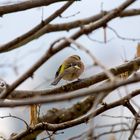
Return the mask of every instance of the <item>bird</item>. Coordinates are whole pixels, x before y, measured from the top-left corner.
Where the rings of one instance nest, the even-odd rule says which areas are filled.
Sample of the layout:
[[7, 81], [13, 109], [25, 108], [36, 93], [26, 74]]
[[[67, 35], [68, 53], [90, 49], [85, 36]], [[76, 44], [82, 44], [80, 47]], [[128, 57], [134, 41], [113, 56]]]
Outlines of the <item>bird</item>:
[[57, 85], [60, 80], [63, 79], [69, 81], [71, 81], [77, 79], [79, 80], [79, 76], [84, 72], [84, 64], [81, 60], [80, 56], [76, 55], [71, 55], [73, 56], [70, 56], [65, 60], [64, 61], [59, 67], [55, 75], [55, 79], [54, 80], [51, 84], [52, 85]]

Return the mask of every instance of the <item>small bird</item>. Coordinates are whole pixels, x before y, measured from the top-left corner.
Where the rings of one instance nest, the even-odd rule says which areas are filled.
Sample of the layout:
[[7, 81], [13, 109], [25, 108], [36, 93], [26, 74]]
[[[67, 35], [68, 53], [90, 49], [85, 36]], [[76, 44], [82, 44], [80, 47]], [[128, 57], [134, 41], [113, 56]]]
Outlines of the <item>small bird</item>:
[[81, 62], [81, 58], [77, 55], [73, 55], [69, 57], [62, 63], [62, 64], [58, 69], [55, 75], [55, 80], [50, 84], [53, 85], [57, 85], [60, 80], [63, 79], [69, 81], [71, 81], [79, 78], [79, 76], [83, 73], [84, 69], [84, 65], [82, 61]]

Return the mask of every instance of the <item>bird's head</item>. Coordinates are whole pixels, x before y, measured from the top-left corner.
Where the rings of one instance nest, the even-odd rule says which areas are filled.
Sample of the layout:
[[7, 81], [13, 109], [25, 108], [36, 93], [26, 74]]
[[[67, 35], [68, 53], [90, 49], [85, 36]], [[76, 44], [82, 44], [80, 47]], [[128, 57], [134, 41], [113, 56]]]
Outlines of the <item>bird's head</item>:
[[76, 60], [81, 60], [80, 56], [76, 55], [73, 55], [69, 57], [72, 58]]

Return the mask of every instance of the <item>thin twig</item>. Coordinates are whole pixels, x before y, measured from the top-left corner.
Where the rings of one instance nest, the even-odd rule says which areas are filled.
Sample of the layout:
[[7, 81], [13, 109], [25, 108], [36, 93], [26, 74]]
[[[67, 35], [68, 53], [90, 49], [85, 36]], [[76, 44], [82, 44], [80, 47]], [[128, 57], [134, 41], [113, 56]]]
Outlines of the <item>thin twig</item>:
[[133, 41], [140, 41], [140, 38], [129, 38], [120, 36], [116, 30], [109, 26], [106, 27], [115, 33], [114, 34], [119, 38], [119, 39]]
[[15, 118], [23, 122], [24, 122], [25, 126], [26, 124], [26, 129], [29, 129], [29, 126], [27, 122], [23, 119], [19, 117], [9, 114], [9, 115], [4, 116], [0, 116], [1, 119], [10, 118], [8, 117], [13, 118]]

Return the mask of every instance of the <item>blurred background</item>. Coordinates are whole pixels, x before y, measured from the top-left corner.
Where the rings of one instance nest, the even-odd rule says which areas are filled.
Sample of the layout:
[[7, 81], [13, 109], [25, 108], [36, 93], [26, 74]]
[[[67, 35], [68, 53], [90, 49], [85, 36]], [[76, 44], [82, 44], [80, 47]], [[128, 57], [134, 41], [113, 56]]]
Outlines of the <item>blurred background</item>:
[[[52, 42], [59, 38], [64, 37], [68, 37], [78, 29], [73, 29], [67, 33], [66, 31], [60, 32], [47, 33], [39, 38], [34, 40], [20, 48], [9, 52], [0, 54], [0, 79], [4, 80], [9, 84], [13, 82], [15, 79], [21, 75], [37, 61], [47, 50]], [[114, 32], [108, 28], [106, 29], [107, 41], [105, 44], [104, 39], [104, 31], [102, 27], [89, 35], [90, 39], [85, 35], [78, 39], [77, 41], [91, 51], [93, 55], [109, 68], [122, 64], [127, 60], [131, 60], [135, 57], [137, 44], [138, 44], [139, 40], [135, 41], [125, 39], [118, 38]], [[28, 31], [33, 27], [41, 22], [42, 18], [45, 19], [55, 11], [53, 10], [59, 9], [64, 3], [57, 3], [46, 7], [34, 8], [29, 10], [7, 14], [1, 17], [0, 18], [0, 45], [4, 44]], [[18, 89], [48, 89], [53, 87], [50, 84], [54, 78], [55, 73], [57, 69], [64, 59], [71, 55], [75, 54], [79, 54], [86, 67], [86, 71], [82, 74], [81, 78], [85, 78], [91, 75], [93, 75], [103, 70], [96, 66], [91, 67], [93, 63], [90, 57], [83, 51], [72, 45], [72, 47], [67, 48], [60, 52], [55, 55], [41, 67], [35, 73], [33, 79], [30, 78], [18, 87]], [[76, 20], [81, 19], [95, 15], [101, 12], [101, 10], [110, 10], [120, 5], [124, 0], [105, 0], [83, 0], [79, 2], [76, 2], [65, 11], [62, 15], [63, 16], [56, 19], [51, 23], [63, 23]], [[135, 16], [133, 17], [117, 18], [108, 23], [108, 26], [112, 27], [119, 35], [123, 37], [128, 38], [140, 39], [140, 31], [139, 27], [140, 23], [140, 16]], [[4, 119], [0, 119], [0, 135], [1, 135], [7, 138], [10, 134], [14, 132], [18, 132], [25, 129], [24, 123], [16, 119], [6, 118]], [[11, 114], [18, 116], [24, 119], [29, 123], [29, 107], [19, 107], [17, 108], [0, 108], [0, 117]], [[87, 124], [83, 124], [69, 129], [55, 136], [59, 140], [67, 139], [71, 137], [79, 134], [89, 128]], [[132, 120], [123, 118], [113, 118], [105, 116], [100, 115], [100, 117], [94, 119], [94, 124], [95, 126], [120, 122], [127, 122], [131, 127], [132, 123]], [[105, 100], [107, 103], [118, 99], [122, 96], [126, 95], [126, 89], [130, 92], [140, 84], [136, 84], [131, 86], [120, 89], [111, 93]], [[124, 116], [132, 116], [130, 112], [123, 107], [120, 107], [106, 112], [103, 114], [111, 115]], [[41, 107], [41, 111], [42, 115], [44, 110], [54, 107], [62, 108], [71, 106], [76, 100], [71, 101], [57, 104], [45, 105]], [[26, 0], [0, 0], [0, 5], [5, 5], [20, 2]], [[116, 139], [127, 139], [127, 135], [119, 133], [115, 135]], [[137, 1], [127, 9], [140, 8], [140, 1]], [[99, 129], [99, 128], [95, 131], [97, 135], [98, 134], [108, 129], [106, 128]], [[105, 138], [109, 139], [112, 135], [104, 136], [100, 138], [101, 140]], [[139, 100], [138, 95], [135, 100], [139, 106]], [[62, 84], [66, 84], [66, 81], [61, 81], [58, 86]], [[120, 126], [116, 128], [120, 129]]]

